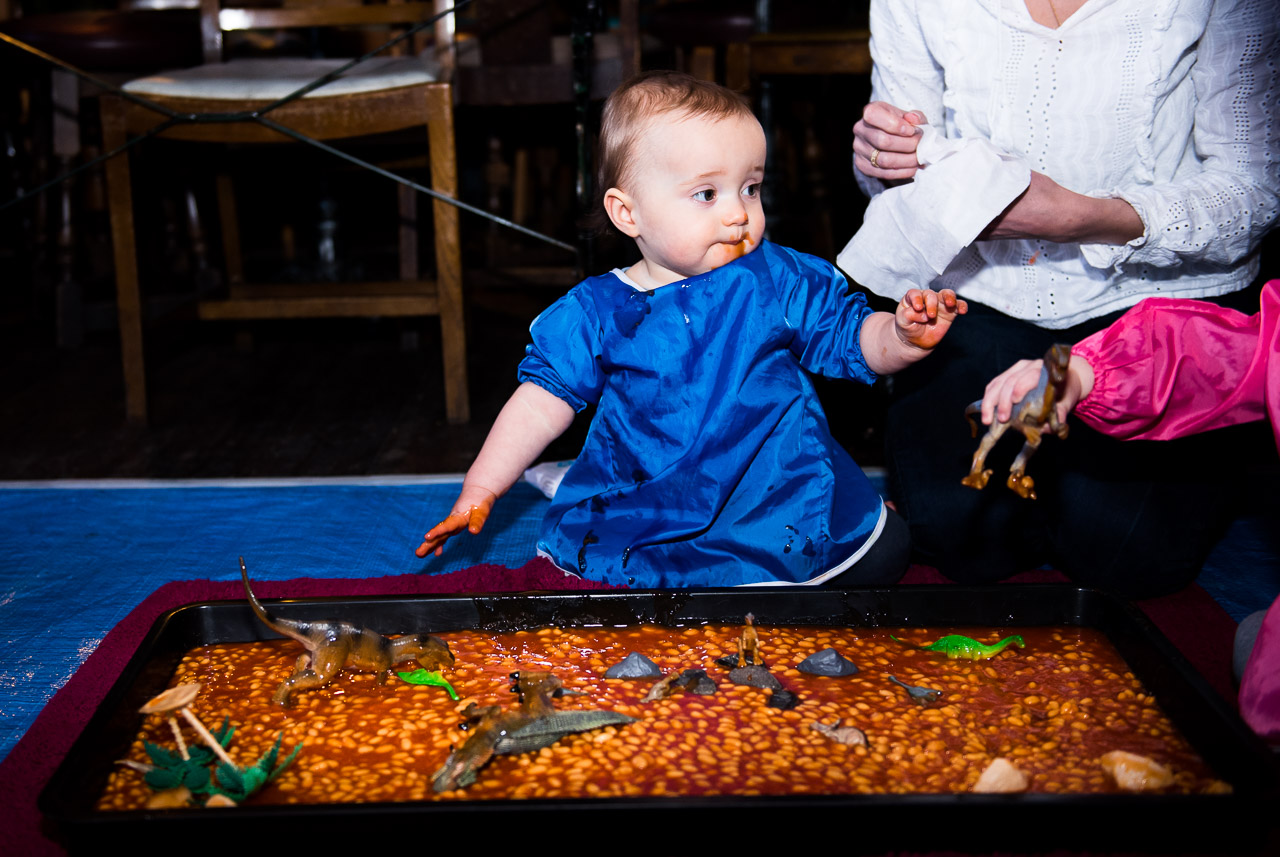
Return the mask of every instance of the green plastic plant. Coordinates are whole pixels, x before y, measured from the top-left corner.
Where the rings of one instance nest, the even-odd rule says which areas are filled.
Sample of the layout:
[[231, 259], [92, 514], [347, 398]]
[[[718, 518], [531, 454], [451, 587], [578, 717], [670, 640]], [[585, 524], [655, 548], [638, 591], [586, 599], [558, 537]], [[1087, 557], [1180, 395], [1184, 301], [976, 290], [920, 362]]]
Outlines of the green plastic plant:
[[[302, 749], [301, 743], [281, 762], [277, 764], [284, 731], [279, 733], [273, 746], [255, 763], [246, 767], [237, 766], [226, 751], [235, 734], [227, 716], [216, 733], [209, 731], [188, 707], [200, 689], [199, 683], [174, 686], [151, 700], [140, 709], [143, 714], [166, 714], [178, 749], [174, 751], [149, 741], [143, 743], [152, 765], [127, 764], [143, 770], [146, 784], [159, 793], [185, 788], [192, 797], [220, 795], [236, 803], [243, 802], [286, 769]], [[176, 715], [181, 715], [199, 735], [204, 744], [188, 746], [182, 737]], [[211, 777], [210, 765], [216, 766]]]

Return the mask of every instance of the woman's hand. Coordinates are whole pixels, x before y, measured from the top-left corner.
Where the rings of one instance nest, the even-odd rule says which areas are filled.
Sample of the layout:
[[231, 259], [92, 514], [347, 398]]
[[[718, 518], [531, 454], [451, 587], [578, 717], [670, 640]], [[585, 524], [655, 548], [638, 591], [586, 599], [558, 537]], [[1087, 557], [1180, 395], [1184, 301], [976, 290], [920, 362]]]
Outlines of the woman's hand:
[[445, 542], [452, 536], [465, 529], [474, 535], [480, 533], [497, 499], [495, 493], [483, 488], [471, 487], [464, 485], [450, 515], [426, 533], [423, 544], [414, 551], [418, 557], [425, 557], [432, 552], [436, 557], [441, 556]]
[[865, 175], [888, 182], [910, 179], [919, 167], [916, 155], [920, 132], [919, 126], [927, 123], [926, 117], [918, 111], [906, 111], [884, 102], [872, 102], [864, 108], [862, 118], [853, 127], [854, 138], [853, 145], [855, 167]]
[[[1019, 361], [992, 380], [987, 384], [981, 406], [981, 420], [984, 425], [991, 425], [993, 421], [1006, 422], [1011, 418], [1015, 406], [1039, 384], [1044, 360], [1023, 360]], [[1059, 422], [1065, 423], [1068, 416], [1078, 403], [1091, 392], [1094, 381], [1094, 375], [1091, 365], [1080, 356], [1072, 354], [1068, 365], [1067, 381], [1061, 397], [1055, 405]]]

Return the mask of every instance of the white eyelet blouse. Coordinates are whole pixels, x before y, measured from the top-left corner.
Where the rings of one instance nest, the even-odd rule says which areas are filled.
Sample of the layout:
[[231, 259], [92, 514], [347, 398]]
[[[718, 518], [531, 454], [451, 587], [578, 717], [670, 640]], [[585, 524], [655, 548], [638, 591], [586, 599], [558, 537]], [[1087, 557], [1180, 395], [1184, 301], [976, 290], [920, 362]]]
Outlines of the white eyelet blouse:
[[[1032, 167], [1069, 189], [1092, 196], [1124, 198], [1144, 222], [1144, 235], [1122, 246], [1061, 244], [1040, 240], [975, 241], [933, 284], [1045, 328], [1064, 328], [1133, 304], [1150, 295], [1201, 297], [1227, 293], [1246, 286], [1258, 273], [1257, 247], [1280, 213], [1280, 122], [1276, 114], [1280, 75], [1280, 2], [1265, 0], [1089, 0], [1056, 31], [1033, 22], [1022, 0], [871, 0], [872, 99], [920, 111], [949, 138], [982, 137], [1028, 158]], [[871, 195], [884, 185], [855, 171], [861, 187]]]

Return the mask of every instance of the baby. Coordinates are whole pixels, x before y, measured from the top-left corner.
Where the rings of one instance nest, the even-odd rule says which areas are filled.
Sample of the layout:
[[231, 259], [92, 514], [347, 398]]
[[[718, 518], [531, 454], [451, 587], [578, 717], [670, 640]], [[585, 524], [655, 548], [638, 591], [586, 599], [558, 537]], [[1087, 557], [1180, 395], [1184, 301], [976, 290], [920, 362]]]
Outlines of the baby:
[[545, 519], [538, 551], [566, 571], [604, 582], [652, 589], [760, 584], [891, 583], [905, 572], [909, 542], [903, 522], [887, 508], [851, 457], [832, 437], [808, 373], [871, 382], [925, 357], [967, 306], [951, 291], [910, 290], [893, 313], [872, 312], [830, 263], [767, 242], [760, 193], [766, 154], [765, 135], [744, 99], [723, 87], [671, 72], [649, 72], [624, 83], [607, 100], [602, 119], [599, 174], [605, 212], [614, 227], [635, 241], [642, 258], [629, 268], [586, 279], [537, 318], [518, 375], [521, 384], [498, 416], [448, 517], [427, 533], [417, 555], [440, 554], [446, 540], [464, 529], [478, 534], [496, 501], [588, 404], [598, 406], [581, 454], [563, 477]]

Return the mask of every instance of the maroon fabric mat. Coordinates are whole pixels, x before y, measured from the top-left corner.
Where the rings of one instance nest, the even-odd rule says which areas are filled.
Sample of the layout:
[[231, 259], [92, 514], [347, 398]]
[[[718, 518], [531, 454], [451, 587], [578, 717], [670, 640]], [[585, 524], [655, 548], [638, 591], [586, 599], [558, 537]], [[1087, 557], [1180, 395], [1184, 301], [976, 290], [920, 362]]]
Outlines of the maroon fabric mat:
[[[191, 603], [242, 598], [240, 582], [197, 580], [165, 584], [140, 604], [105, 637], [95, 651], [48, 704], [0, 766], [0, 854], [33, 857], [63, 854], [63, 849], [44, 831], [35, 799], [154, 623], [164, 612]], [[548, 562], [537, 558], [519, 569], [483, 565], [444, 575], [410, 575], [361, 579], [300, 578], [288, 581], [259, 581], [254, 584], [257, 594], [265, 598], [340, 597], [601, 589], [610, 587], [566, 576]], [[1218, 692], [1234, 704], [1235, 693], [1231, 676], [1231, 649], [1236, 623], [1205, 591], [1194, 585], [1179, 593], [1137, 604]], [[902, 582], [908, 584], [950, 583], [935, 569], [913, 565]], [[1068, 582], [1065, 577], [1053, 571], [1034, 571], [1011, 578], [1010, 583]]]

